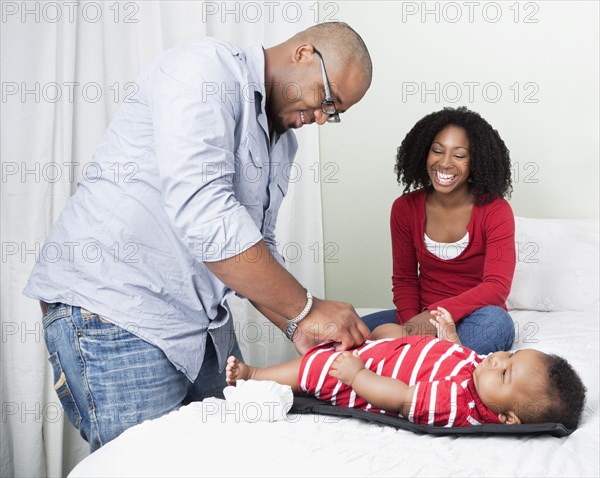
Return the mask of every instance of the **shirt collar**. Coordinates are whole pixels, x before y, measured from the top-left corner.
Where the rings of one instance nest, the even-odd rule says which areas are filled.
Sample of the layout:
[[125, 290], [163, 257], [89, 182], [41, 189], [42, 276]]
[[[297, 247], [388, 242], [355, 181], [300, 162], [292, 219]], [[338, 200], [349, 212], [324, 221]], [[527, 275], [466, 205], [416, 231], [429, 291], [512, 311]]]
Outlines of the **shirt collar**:
[[470, 379], [467, 384], [467, 389], [470, 393], [474, 402], [474, 407], [469, 409], [469, 415], [480, 423], [488, 423], [499, 424], [500, 422], [497, 414], [492, 411], [483, 403], [479, 397], [475, 388], [474, 381]]
[[[262, 45], [255, 45], [243, 50], [249, 74], [248, 77], [249, 83], [247, 86], [247, 92], [246, 97], [257, 99], [260, 97], [260, 106], [257, 110], [257, 116], [258, 120], [268, 137], [268, 123], [266, 113], [265, 71], [265, 57]], [[254, 95], [255, 91], [258, 95]]]

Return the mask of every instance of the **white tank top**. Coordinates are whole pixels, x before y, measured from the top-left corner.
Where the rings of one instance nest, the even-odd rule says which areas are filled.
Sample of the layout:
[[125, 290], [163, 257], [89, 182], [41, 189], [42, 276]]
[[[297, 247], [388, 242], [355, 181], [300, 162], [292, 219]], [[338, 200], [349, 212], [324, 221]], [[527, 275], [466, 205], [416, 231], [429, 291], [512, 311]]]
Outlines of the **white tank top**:
[[467, 232], [463, 238], [453, 243], [443, 243], [434, 241], [424, 234], [424, 239], [427, 250], [436, 256], [444, 260], [450, 260], [459, 256], [467, 246], [469, 242], [469, 233]]

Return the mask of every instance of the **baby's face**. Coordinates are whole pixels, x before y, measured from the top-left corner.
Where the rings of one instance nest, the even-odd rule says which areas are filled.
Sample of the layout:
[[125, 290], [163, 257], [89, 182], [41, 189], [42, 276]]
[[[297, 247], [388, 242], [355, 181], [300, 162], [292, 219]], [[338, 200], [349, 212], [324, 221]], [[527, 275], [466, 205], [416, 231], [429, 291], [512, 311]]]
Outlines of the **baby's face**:
[[496, 352], [488, 355], [484, 361], [478, 365], [473, 374], [474, 385], [481, 400], [488, 408], [498, 414], [502, 414], [512, 411], [519, 417], [523, 415], [525, 410], [530, 410], [543, 404], [544, 397], [540, 396], [546, 382], [547, 368], [544, 353], [531, 349], [525, 349], [514, 352]]

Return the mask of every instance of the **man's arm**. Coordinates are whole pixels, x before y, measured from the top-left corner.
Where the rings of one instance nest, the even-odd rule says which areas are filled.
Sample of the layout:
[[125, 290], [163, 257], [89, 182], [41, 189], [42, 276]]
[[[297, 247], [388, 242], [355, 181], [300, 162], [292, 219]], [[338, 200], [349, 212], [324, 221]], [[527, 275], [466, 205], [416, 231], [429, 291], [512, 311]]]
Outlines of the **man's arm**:
[[[177, 61], [169, 56], [162, 67], [152, 70], [149, 80], [151, 87], [148, 99], [154, 131], [154, 141], [165, 210], [182, 242], [188, 246], [192, 255], [207, 266], [213, 274], [234, 291], [286, 318], [295, 318], [306, 306], [306, 294], [302, 286], [275, 260], [251, 216], [234, 194], [235, 153], [238, 148], [235, 137], [238, 105], [233, 102], [231, 96], [207, 95], [202, 86], [208, 81], [234, 88], [236, 83], [227, 66], [197, 49], [185, 49]], [[369, 333], [351, 305], [316, 300], [310, 315], [300, 323], [315, 343], [320, 341], [324, 330], [335, 330], [328, 338], [340, 343], [337, 347], [344, 349], [361, 343]], [[241, 243], [246, 249], [238, 253]], [[309, 331], [306, 325], [317, 325]], [[202, 76], [210, 71], [210, 79]]]
[[[301, 313], [307, 302], [305, 289], [301, 285], [291, 274], [276, 261], [265, 242], [261, 240], [242, 253], [224, 260], [204, 263], [227, 286], [250, 300], [258, 306], [259, 311], [284, 331], [287, 326], [287, 319], [292, 319]], [[301, 335], [296, 345], [300, 353], [306, 352], [310, 347], [327, 340], [338, 342], [336, 350], [344, 350], [362, 344], [369, 333], [368, 329], [350, 304], [323, 300], [315, 298], [310, 313], [299, 324], [294, 337]]]
[[377, 408], [391, 412], [400, 413], [405, 417], [409, 415], [415, 390], [415, 386], [410, 386], [399, 380], [381, 376], [365, 368], [363, 362], [356, 353], [344, 352], [338, 356], [331, 366], [330, 375], [351, 387], [361, 397]]

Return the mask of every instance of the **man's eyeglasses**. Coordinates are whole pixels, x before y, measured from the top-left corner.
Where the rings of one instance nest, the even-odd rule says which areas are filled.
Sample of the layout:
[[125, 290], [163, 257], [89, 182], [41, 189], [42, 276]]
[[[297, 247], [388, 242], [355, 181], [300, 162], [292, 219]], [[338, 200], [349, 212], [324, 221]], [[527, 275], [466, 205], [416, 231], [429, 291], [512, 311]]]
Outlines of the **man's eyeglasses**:
[[317, 49], [313, 47], [315, 52], [319, 57], [321, 64], [323, 83], [325, 91], [325, 100], [322, 101], [321, 106], [322, 112], [328, 115], [327, 122], [332, 123], [338, 123], [341, 121], [336, 109], [331, 93], [330, 87], [321, 53]]

